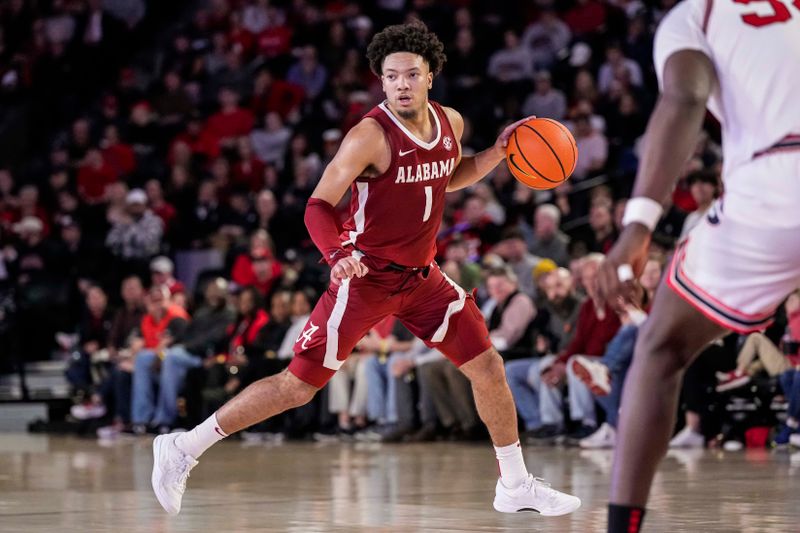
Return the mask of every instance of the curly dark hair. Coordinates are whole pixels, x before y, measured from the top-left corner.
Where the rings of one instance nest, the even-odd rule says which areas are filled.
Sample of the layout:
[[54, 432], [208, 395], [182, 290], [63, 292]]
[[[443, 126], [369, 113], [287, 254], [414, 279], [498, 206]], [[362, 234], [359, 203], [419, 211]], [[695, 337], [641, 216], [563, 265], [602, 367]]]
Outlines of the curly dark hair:
[[398, 52], [407, 52], [420, 55], [424, 58], [434, 76], [438, 75], [447, 59], [444, 53], [444, 45], [434, 33], [429, 30], [425, 24], [420, 21], [414, 21], [409, 23], [389, 26], [374, 36], [367, 49], [367, 57], [369, 61], [371, 70], [378, 76], [382, 76], [382, 65], [386, 56]]

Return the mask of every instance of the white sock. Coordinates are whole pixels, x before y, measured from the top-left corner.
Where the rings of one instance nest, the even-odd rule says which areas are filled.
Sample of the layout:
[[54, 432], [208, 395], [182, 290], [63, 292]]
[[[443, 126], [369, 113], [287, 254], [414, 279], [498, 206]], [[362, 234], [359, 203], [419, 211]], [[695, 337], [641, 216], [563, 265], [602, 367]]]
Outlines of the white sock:
[[209, 448], [217, 442], [228, 436], [222, 430], [219, 426], [215, 412], [203, 422], [190, 431], [181, 434], [176, 438], [175, 443], [182, 451], [197, 459]]
[[513, 489], [521, 485], [528, 477], [528, 472], [525, 465], [519, 441], [515, 443], [507, 446], [499, 447], [495, 446], [496, 457], [500, 471], [501, 482], [507, 488]]

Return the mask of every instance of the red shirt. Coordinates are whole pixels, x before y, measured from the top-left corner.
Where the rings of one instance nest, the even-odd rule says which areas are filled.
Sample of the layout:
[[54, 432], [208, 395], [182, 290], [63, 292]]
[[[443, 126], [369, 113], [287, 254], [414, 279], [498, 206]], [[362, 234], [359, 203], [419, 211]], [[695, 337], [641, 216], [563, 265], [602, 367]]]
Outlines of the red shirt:
[[260, 117], [265, 115], [268, 111], [276, 111], [285, 120], [292, 111], [299, 107], [304, 98], [304, 90], [300, 86], [281, 80], [275, 79], [265, 93], [253, 95], [250, 105], [256, 115]]
[[454, 171], [458, 150], [455, 134], [443, 109], [438, 103], [429, 102], [433, 113], [432, 124], [435, 137], [428, 142], [416, 138], [402, 126], [384, 103], [372, 109], [366, 116], [374, 119], [382, 129], [390, 148], [391, 162], [386, 171], [379, 176], [370, 178], [361, 176], [352, 184], [350, 214], [340, 238], [343, 243], [353, 245], [379, 264], [392, 262], [409, 267], [424, 267], [432, 262], [436, 254], [436, 238], [441, 224], [445, 203], [445, 194], [449, 180]]
[[264, 188], [263, 174], [266, 165], [260, 160], [252, 156], [249, 160], [241, 161], [235, 164], [233, 168], [233, 180], [234, 184], [246, 186], [253, 192], [257, 192]]
[[591, 0], [585, 4], [577, 6], [568, 11], [564, 18], [565, 22], [575, 34], [584, 34], [598, 31], [604, 25], [606, 15], [604, 6], [599, 2]]
[[208, 120], [200, 139], [206, 136], [218, 143], [221, 139], [239, 137], [249, 134], [254, 125], [254, 118], [253, 114], [250, 110], [242, 108], [238, 108], [230, 112], [220, 111], [212, 115]]
[[175, 207], [171, 204], [167, 202], [164, 202], [158, 206], [152, 207], [153, 212], [162, 219], [165, 233], [169, 229], [171, 222], [175, 219], [177, 215], [177, 211]]
[[252, 344], [255, 340], [259, 331], [269, 323], [269, 316], [266, 311], [262, 309], [258, 309], [253, 317], [243, 317], [237, 324], [229, 326], [228, 332], [231, 337], [229, 348], [230, 354], [233, 354], [237, 348]]
[[148, 313], [143, 316], [140, 327], [145, 348], [152, 349], [157, 348], [161, 340], [163, 334], [171, 321], [177, 318], [181, 318], [185, 320], [189, 320], [189, 316], [185, 310], [179, 306], [175, 305], [170, 305], [161, 320], [156, 321], [154, 317]]
[[242, 287], [251, 286], [255, 287], [262, 295], [268, 295], [274, 285], [279, 279], [282, 272], [282, 267], [279, 261], [272, 260], [271, 270], [271, 274], [269, 278], [264, 280], [259, 280], [256, 276], [253, 265], [253, 261], [249, 254], [245, 253], [239, 255], [236, 259], [232, 269], [231, 278], [233, 282]]
[[84, 165], [79, 168], [77, 179], [78, 190], [82, 197], [91, 200], [99, 200], [103, 198], [106, 186], [117, 181], [117, 174], [113, 168], [105, 162], [101, 167], [97, 168], [93, 166]]
[[607, 345], [616, 334], [621, 325], [618, 316], [610, 307], [606, 305], [604, 318], [600, 320], [597, 316], [593, 300], [589, 297], [581, 306], [576, 324], [576, 329], [573, 339], [558, 356], [558, 361], [565, 363], [572, 356], [578, 354], [592, 356], [603, 356]]
[[291, 41], [292, 33], [290, 29], [284, 26], [273, 26], [265, 29], [256, 37], [256, 44], [258, 53], [268, 58], [272, 58], [283, 55], [288, 54], [291, 48]]
[[136, 167], [136, 161], [135, 154], [132, 148], [125, 144], [116, 144], [106, 148], [102, 151], [103, 157], [110, 167], [119, 175], [127, 175], [134, 171]]

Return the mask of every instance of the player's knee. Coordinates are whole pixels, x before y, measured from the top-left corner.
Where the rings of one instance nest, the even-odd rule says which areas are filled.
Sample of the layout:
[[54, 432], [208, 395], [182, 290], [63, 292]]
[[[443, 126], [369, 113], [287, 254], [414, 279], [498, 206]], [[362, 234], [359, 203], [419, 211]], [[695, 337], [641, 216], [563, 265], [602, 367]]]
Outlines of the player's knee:
[[492, 348], [463, 364], [460, 368], [465, 375], [475, 384], [505, 383], [505, 370], [503, 360], [497, 351]]
[[638, 357], [649, 360], [651, 365], [658, 369], [666, 376], [670, 376], [676, 374], [687, 367], [692, 360], [694, 353], [694, 347], [684, 341], [681, 335], [671, 334], [662, 328], [654, 327], [647, 327], [651, 324], [645, 324], [638, 337], [635, 350]]
[[304, 382], [297, 378], [289, 372], [284, 372], [282, 375], [284, 383], [281, 388], [283, 392], [283, 396], [290, 408], [299, 407], [306, 404], [312, 400], [318, 389], [309, 384]]

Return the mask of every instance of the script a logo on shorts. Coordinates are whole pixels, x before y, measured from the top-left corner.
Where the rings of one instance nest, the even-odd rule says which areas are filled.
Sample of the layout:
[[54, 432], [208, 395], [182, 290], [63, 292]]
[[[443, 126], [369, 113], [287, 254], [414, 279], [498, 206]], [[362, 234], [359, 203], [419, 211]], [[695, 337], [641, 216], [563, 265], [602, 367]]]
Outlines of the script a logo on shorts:
[[446, 150], [451, 150], [452, 148], [452, 140], [449, 136], [445, 136], [443, 139], [443, 145]]
[[301, 347], [303, 350], [307, 349], [307, 344], [311, 339], [313, 335], [319, 328], [319, 326], [314, 325], [313, 322], [309, 321], [307, 329], [297, 338], [296, 343], [297, 343], [303, 340]]

